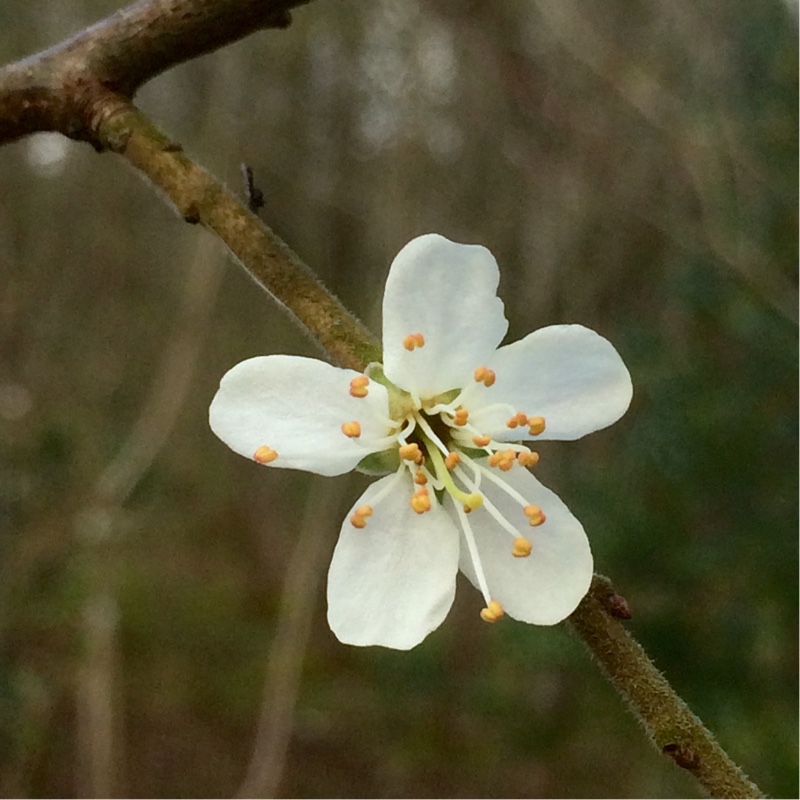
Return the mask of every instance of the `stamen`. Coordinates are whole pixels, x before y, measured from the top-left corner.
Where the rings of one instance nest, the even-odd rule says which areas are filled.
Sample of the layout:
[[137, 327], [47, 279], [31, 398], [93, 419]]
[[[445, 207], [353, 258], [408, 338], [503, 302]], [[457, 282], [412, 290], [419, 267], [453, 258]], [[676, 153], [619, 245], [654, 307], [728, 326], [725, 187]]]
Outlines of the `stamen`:
[[523, 451], [518, 454], [517, 460], [520, 465], [524, 467], [533, 467], [538, 463], [540, 458], [539, 453], [531, 451]]
[[534, 527], [543, 524], [546, 520], [546, 516], [538, 506], [531, 504], [524, 507], [523, 512], [529, 520], [529, 524]]
[[422, 457], [422, 456], [418, 443], [412, 443], [401, 446], [399, 449], [399, 454], [402, 459], [415, 462], [416, 464], [418, 458]]
[[493, 371], [484, 366], [480, 366], [474, 370], [474, 380], [479, 383], [483, 383], [486, 387], [490, 387], [495, 383], [496, 375]]
[[460, 457], [458, 453], [452, 450], [445, 459], [445, 465], [448, 470], [452, 470], [456, 465], [460, 463]]
[[270, 463], [278, 458], [278, 452], [265, 445], [258, 448], [253, 455], [253, 460], [260, 464], [266, 464]]
[[372, 506], [364, 504], [358, 507], [350, 518], [351, 525], [356, 528], [362, 529], [367, 526], [366, 519], [374, 514]]
[[427, 488], [421, 486], [412, 496], [410, 503], [413, 510], [419, 515], [431, 510], [431, 500]]
[[428, 479], [426, 475], [419, 469], [415, 474], [413, 479], [414, 483], [420, 486], [424, 486], [428, 483]]
[[505, 614], [504, 610], [500, 603], [494, 599], [488, 602], [487, 607], [481, 610], [480, 615], [484, 622], [493, 623], [502, 618]]
[[358, 398], [363, 398], [368, 395], [368, 391], [367, 387], [369, 383], [369, 378], [366, 376], [359, 376], [352, 379], [350, 383], [350, 388], [349, 392], [351, 396]]
[[423, 347], [425, 344], [424, 336], [420, 333], [406, 335], [403, 340], [403, 347], [408, 351], [413, 351], [414, 349]]
[[488, 606], [491, 602], [491, 597], [488, 590], [488, 586], [482, 566], [473, 533], [465, 512], [458, 503], [455, 506], [467, 545], [470, 557], [475, 573], [478, 586]]
[[488, 460], [488, 464], [493, 467], [497, 467], [504, 472], [510, 470], [516, 461], [517, 455], [516, 451], [512, 449], [508, 449], [504, 451], [496, 451], [489, 456]]
[[468, 410], [462, 407], [460, 407], [454, 412], [453, 423], [458, 426], [464, 426], [467, 422], [469, 415]]
[[490, 436], [479, 434], [472, 437], [472, 440], [475, 445], [476, 446], [481, 448], [486, 447], [490, 444], [492, 440]]
[[531, 554], [532, 548], [532, 543], [524, 537], [516, 537], [514, 543], [512, 553], [513, 557], [522, 558], [527, 557]]
[[[491, 501], [483, 494], [483, 506], [497, 523], [515, 539], [519, 537], [519, 532], [517, 527], [507, 520]], [[456, 474], [473, 492], [477, 491], [477, 486], [473, 481], [472, 485], [464, 473], [461, 468], [456, 468]], [[481, 473], [477, 471], [476, 476], [479, 481]]]
[[520, 426], [525, 426], [529, 424], [527, 416], [523, 412], [518, 412], [507, 421], [506, 426], [512, 429], [514, 429]]
[[545, 429], [545, 419], [541, 416], [529, 417], [527, 424], [529, 427], [529, 434], [533, 436], [540, 435]]
[[356, 438], [360, 437], [361, 433], [361, 427], [359, 421], [353, 421], [351, 422], [347, 422], [342, 425], [341, 429], [345, 436], [352, 438]]

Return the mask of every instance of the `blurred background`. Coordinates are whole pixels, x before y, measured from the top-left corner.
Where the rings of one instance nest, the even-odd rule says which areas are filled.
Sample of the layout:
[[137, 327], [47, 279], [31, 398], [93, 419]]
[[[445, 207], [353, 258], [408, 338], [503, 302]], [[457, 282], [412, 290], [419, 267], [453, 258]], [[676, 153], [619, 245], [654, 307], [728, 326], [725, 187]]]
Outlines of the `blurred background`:
[[[137, 102], [211, 172], [241, 192], [240, 163], [250, 163], [267, 200], [263, 217], [377, 334], [384, 276], [395, 253], [412, 237], [430, 231], [490, 248], [500, 264], [510, 341], [548, 323], [581, 322], [612, 340], [631, 370], [636, 392], [631, 410], [618, 424], [585, 440], [544, 446], [538, 473], [584, 522], [600, 571], [611, 576], [634, 610], [630, 627], [676, 688], [763, 790], [775, 797], [797, 797], [797, 5], [779, 0], [548, 0], [483, 3], [452, 0], [318, 0], [296, 11], [289, 30], [266, 32], [163, 75], [143, 89]], [[320, 355], [315, 346], [204, 230], [187, 226], [120, 158], [50, 135], [37, 135], [0, 151], [0, 795], [43, 796], [564, 797], [699, 797], [697, 784], [649, 746], [641, 730], [568, 629], [479, 622], [480, 596], [461, 580], [455, 607], [443, 626], [411, 653], [340, 645], [325, 625], [325, 574], [343, 514], [366, 483], [364, 476], [323, 479], [289, 471], [267, 471], [230, 452], [207, 428], [207, 408], [223, 372], [247, 356], [274, 353]], [[12, 61], [52, 44], [120, 6], [112, 0], [5, 0], [0, 7], [0, 62]]]

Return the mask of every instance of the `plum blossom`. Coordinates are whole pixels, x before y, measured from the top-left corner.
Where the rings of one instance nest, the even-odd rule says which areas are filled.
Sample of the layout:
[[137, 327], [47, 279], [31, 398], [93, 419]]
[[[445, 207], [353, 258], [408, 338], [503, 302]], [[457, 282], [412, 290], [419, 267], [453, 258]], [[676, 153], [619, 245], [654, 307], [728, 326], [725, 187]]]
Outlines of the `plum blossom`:
[[593, 571], [592, 555], [583, 527], [557, 495], [542, 485], [530, 471], [540, 458], [530, 445], [537, 440], [574, 440], [614, 423], [628, 408], [633, 392], [629, 373], [614, 347], [600, 335], [580, 325], [554, 325], [540, 329], [514, 343], [500, 346], [508, 327], [497, 291], [499, 272], [493, 255], [482, 246], [458, 244], [432, 233], [410, 241], [392, 261], [383, 299], [383, 364], [372, 364], [362, 373], [309, 358], [279, 355], [250, 358], [227, 372], [210, 407], [210, 427], [234, 451], [269, 467], [300, 469], [331, 477], [356, 469], [381, 476], [365, 490], [344, 519], [328, 575], [328, 623], [342, 643], [411, 649], [441, 624], [453, 603], [458, 569], [483, 595], [482, 620], [493, 623], [505, 615], [530, 624], [553, 625], [570, 615], [587, 591]]

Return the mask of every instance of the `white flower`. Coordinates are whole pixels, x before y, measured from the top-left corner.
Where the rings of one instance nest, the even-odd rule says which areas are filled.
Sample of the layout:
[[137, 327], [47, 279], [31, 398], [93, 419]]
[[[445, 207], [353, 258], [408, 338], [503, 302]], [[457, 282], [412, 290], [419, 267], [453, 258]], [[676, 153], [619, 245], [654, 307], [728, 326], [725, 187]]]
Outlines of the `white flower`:
[[369, 486], [344, 520], [328, 575], [328, 618], [332, 631], [345, 643], [410, 649], [441, 624], [453, 601], [458, 568], [484, 595], [483, 619], [492, 623], [505, 614], [531, 624], [553, 625], [571, 614], [588, 589], [594, 564], [583, 528], [561, 500], [528, 472], [539, 458], [525, 443], [535, 439], [573, 440], [614, 423], [627, 409], [633, 392], [628, 371], [610, 342], [578, 324], [545, 327], [510, 345], [498, 347], [507, 330], [502, 303], [496, 296], [499, 274], [494, 257], [482, 246], [456, 244], [438, 235], [424, 235], [405, 245], [390, 267], [383, 303], [383, 365], [371, 365], [363, 374], [313, 359], [280, 355], [252, 358], [237, 365], [224, 376], [210, 409], [210, 424], [215, 433], [236, 452], [268, 466], [300, 469], [331, 477], [354, 469], [388, 474]]

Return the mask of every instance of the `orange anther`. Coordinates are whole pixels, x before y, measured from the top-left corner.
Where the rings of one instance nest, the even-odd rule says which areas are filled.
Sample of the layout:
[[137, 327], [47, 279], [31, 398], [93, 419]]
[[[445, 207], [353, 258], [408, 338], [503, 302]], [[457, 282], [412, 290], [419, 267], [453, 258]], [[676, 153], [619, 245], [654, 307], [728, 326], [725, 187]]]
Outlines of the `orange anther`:
[[523, 510], [524, 514], [529, 520], [529, 524], [532, 526], [538, 526], [544, 523], [546, 519], [545, 515], [539, 507], [533, 504], [526, 506]]
[[501, 471], [509, 471], [513, 466], [516, 460], [517, 455], [514, 450], [508, 449], [501, 454], [501, 458], [498, 464]]
[[529, 427], [529, 434], [533, 436], [540, 435], [545, 429], [545, 421], [544, 417], [538, 416], [528, 418], [527, 423]]
[[496, 375], [492, 370], [484, 366], [480, 366], [474, 370], [474, 378], [476, 382], [483, 383], [486, 387], [490, 387], [495, 383]]
[[278, 452], [265, 445], [258, 448], [253, 455], [253, 460], [260, 464], [266, 464], [270, 463], [278, 458]]
[[422, 487], [413, 494], [410, 503], [411, 506], [414, 511], [419, 514], [425, 513], [431, 509], [431, 503], [428, 491], [425, 487]]
[[454, 413], [454, 424], [458, 426], [462, 426], [466, 424], [469, 416], [468, 410], [460, 406]]
[[490, 444], [491, 440], [491, 436], [481, 435], [475, 435], [472, 439], [473, 443], [478, 447], [486, 447]]
[[425, 344], [424, 336], [420, 333], [413, 333], [415, 334], [410, 334], [404, 337], [403, 342], [403, 347], [408, 351], [412, 351], [417, 348], [422, 348]]
[[345, 436], [352, 438], [358, 438], [361, 434], [361, 427], [359, 421], [350, 421], [352, 422], [347, 422], [342, 425], [341, 429]]
[[524, 467], [534, 467], [539, 461], [539, 455], [537, 452], [529, 451], [525, 451], [518, 454], [517, 459], [519, 464]]
[[483, 620], [490, 623], [494, 623], [503, 617], [505, 613], [500, 603], [495, 600], [491, 600], [488, 604], [487, 607], [481, 610], [480, 615]]
[[402, 459], [416, 462], [417, 458], [421, 455], [421, 452], [418, 444], [414, 443], [410, 443], [402, 446], [399, 449], [399, 454]]
[[366, 528], [366, 519], [373, 514], [373, 508], [366, 504], [358, 507], [350, 518], [350, 522], [353, 527], [360, 529]]
[[427, 484], [428, 480], [427, 476], [423, 472], [418, 470], [415, 474], [413, 479], [414, 483], [420, 486], [423, 486]]
[[366, 376], [359, 376], [352, 379], [350, 383], [350, 388], [349, 392], [352, 397], [361, 398], [368, 396], [368, 390], [369, 378]]
[[523, 537], [515, 537], [512, 553], [513, 556], [519, 558], [528, 557], [532, 550], [532, 543], [527, 539]]
[[450, 452], [445, 459], [445, 465], [448, 470], [452, 470], [456, 465], [460, 463], [461, 459], [460, 455], [456, 452]]
[[511, 429], [514, 429], [518, 427], [519, 423], [515, 415], [506, 422], [506, 426]]

